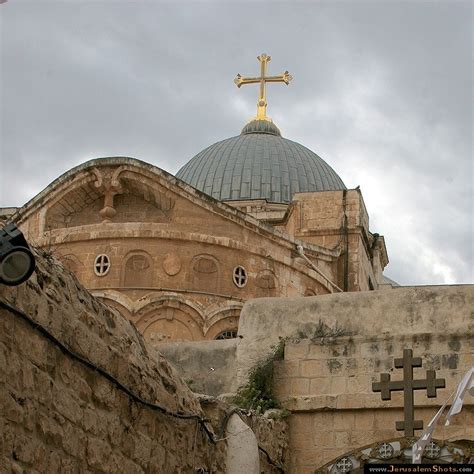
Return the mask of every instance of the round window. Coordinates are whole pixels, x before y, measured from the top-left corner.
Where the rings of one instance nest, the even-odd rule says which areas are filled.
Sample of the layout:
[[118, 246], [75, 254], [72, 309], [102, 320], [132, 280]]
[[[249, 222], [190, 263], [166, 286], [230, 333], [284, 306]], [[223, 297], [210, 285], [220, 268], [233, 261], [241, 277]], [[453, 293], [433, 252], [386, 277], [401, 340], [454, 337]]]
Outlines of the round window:
[[237, 287], [241, 288], [245, 286], [247, 282], [247, 274], [245, 269], [241, 266], [238, 266], [234, 268], [233, 273], [233, 279], [234, 283]]
[[344, 457], [340, 459], [339, 459], [335, 465], [335, 471], [338, 473], [345, 473], [350, 472], [353, 468], [353, 464], [350, 458], [348, 457]]
[[97, 276], [104, 276], [109, 272], [110, 268], [110, 260], [108, 256], [104, 254], [100, 254], [95, 258], [94, 267], [94, 271]]

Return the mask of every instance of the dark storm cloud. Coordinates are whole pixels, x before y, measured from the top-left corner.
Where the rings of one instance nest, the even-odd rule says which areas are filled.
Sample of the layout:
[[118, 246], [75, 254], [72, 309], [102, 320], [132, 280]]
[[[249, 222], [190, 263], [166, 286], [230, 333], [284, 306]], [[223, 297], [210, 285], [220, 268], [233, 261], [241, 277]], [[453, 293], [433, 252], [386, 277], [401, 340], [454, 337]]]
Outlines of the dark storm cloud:
[[0, 6], [2, 34], [1, 54], [2, 132], [1, 154], [2, 172], [0, 206], [21, 205], [63, 172], [81, 162], [99, 156], [126, 155], [148, 161], [174, 173], [196, 153], [213, 142], [238, 134], [245, 121], [255, 113], [256, 87], [236, 88], [232, 81], [237, 72], [247, 75], [258, 73], [257, 53], [271, 53], [270, 71], [277, 74], [288, 68], [295, 78], [290, 86], [270, 85], [268, 111], [287, 137], [308, 146], [329, 162], [351, 188], [360, 185], [370, 214], [372, 230], [385, 235], [391, 261], [386, 274], [404, 284], [472, 281], [472, 106], [471, 38], [472, 10], [470, 2], [210, 2], [38, 1], [11, 1]]

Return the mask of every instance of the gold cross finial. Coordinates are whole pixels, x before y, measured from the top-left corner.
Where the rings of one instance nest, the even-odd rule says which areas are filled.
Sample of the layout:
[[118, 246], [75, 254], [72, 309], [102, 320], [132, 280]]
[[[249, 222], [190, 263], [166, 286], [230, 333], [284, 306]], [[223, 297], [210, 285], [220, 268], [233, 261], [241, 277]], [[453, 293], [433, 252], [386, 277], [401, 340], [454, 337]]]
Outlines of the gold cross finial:
[[259, 77], [242, 77], [239, 73], [234, 80], [235, 84], [240, 88], [243, 84], [249, 84], [260, 83], [260, 88], [259, 99], [257, 103], [257, 113], [256, 120], [266, 120], [271, 121], [271, 119], [266, 116], [266, 109], [267, 105], [266, 96], [266, 82], [284, 82], [287, 86], [292, 79], [292, 77], [287, 70], [281, 76], [266, 76], [267, 64], [271, 59], [271, 57], [264, 53], [257, 57], [261, 64], [261, 73]]

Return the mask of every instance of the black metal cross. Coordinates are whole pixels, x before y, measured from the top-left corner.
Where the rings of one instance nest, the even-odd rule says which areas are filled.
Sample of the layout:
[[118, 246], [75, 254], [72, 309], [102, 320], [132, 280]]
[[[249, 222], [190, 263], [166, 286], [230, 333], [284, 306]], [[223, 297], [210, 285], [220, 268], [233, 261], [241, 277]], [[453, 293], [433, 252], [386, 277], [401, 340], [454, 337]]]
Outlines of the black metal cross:
[[445, 387], [445, 379], [437, 379], [435, 370], [427, 370], [427, 376], [425, 380], [413, 380], [413, 367], [422, 367], [422, 361], [420, 357], [413, 357], [413, 353], [411, 349], [404, 349], [403, 358], [396, 358], [394, 362], [395, 368], [403, 368], [404, 371], [403, 380], [399, 381], [390, 381], [390, 374], [385, 373], [381, 375], [380, 382], [376, 382], [371, 385], [374, 392], [381, 392], [382, 400], [390, 400], [392, 391], [404, 391], [404, 421], [396, 421], [396, 431], [405, 431], [405, 436], [410, 437], [414, 436], [414, 430], [419, 430], [423, 429], [423, 422], [420, 420], [414, 420], [414, 390], [426, 389], [428, 398], [432, 398], [436, 397], [436, 389]]

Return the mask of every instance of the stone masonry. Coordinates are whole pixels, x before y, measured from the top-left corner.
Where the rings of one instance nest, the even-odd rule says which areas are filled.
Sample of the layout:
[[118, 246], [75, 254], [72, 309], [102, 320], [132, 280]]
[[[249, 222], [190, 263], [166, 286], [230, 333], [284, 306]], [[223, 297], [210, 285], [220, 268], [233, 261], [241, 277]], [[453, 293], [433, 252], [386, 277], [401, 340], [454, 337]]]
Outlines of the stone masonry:
[[[250, 369], [263, 360], [280, 338], [286, 338], [284, 360], [276, 363], [274, 389], [281, 404], [289, 410], [291, 464], [290, 473], [308, 474], [351, 451], [369, 445], [404, 436], [403, 432], [396, 431], [394, 422], [403, 420], [403, 402], [401, 392], [393, 393], [391, 401], [383, 401], [379, 393], [372, 393], [372, 383], [380, 381], [380, 373], [389, 373], [393, 380], [401, 380], [404, 372], [394, 367], [394, 358], [402, 357], [404, 348], [412, 349], [415, 356], [422, 358], [423, 367], [414, 369], [415, 379], [425, 379], [427, 369], [436, 369], [436, 376], [446, 379], [446, 388], [438, 390], [436, 398], [427, 398], [425, 390], [417, 391], [414, 398], [416, 418], [424, 421], [424, 427], [453, 392], [465, 373], [474, 365], [474, 320], [471, 313], [474, 303], [474, 285], [454, 285], [453, 286], [398, 288], [391, 291], [382, 291], [336, 294], [309, 298], [252, 300], [245, 305], [241, 317], [236, 355], [237, 385], [244, 382]], [[474, 414], [472, 397], [467, 397], [462, 415], [454, 417], [450, 426], [437, 428], [434, 437], [445, 442], [460, 442], [474, 445]]]
[[[49, 255], [37, 253], [37, 270], [29, 281], [17, 287], [1, 289], [0, 334], [0, 390], [1, 472], [30, 473], [102, 473], [106, 472], [155, 473], [225, 472], [226, 440], [214, 442], [221, 434], [224, 410], [211, 416], [212, 423], [203, 420], [208, 418], [198, 399], [159, 353], [145, 344], [143, 338], [130, 322], [111, 311], [88, 293], [71, 273]], [[270, 456], [261, 456], [263, 472], [276, 472], [267, 459], [285, 465], [285, 423], [261, 418], [253, 422], [259, 443]], [[35, 327], [36, 322], [56, 339], [49, 338]], [[213, 411], [212, 404], [204, 403], [204, 409]], [[21, 314], [28, 316], [34, 323], [28, 322]], [[283, 441], [272, 442], [274, 436]], [[71, 353], [83, 359], [85, 364]]]

